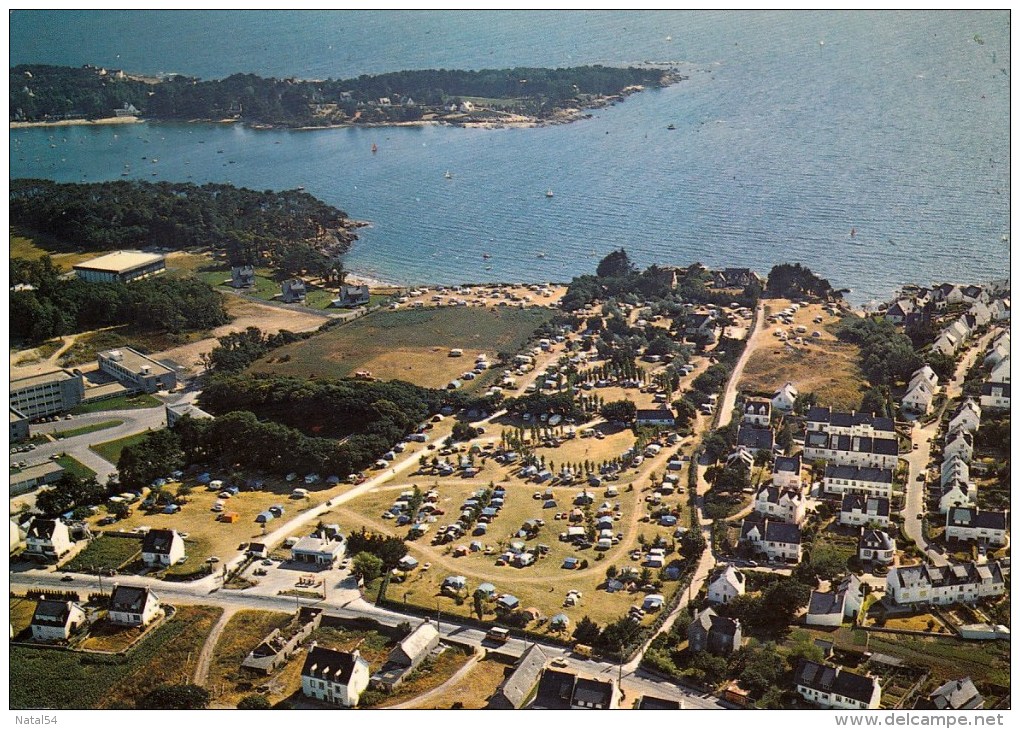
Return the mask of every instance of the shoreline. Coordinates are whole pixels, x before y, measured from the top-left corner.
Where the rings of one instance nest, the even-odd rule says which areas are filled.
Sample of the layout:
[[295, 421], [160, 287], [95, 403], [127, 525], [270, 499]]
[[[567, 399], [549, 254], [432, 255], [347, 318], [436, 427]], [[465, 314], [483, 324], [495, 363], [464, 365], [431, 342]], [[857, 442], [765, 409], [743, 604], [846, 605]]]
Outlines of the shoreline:
[[15, 121], [9, 122], [9, 128], [14, 129], [44, 127], [85, 126], [99, 126], [144, 123], [148, 121], [138, 116], [124, 116], [122, 117], [107, 117], [96, 119], [67, 119], [52, 121], [35, 121], [27, 122]]

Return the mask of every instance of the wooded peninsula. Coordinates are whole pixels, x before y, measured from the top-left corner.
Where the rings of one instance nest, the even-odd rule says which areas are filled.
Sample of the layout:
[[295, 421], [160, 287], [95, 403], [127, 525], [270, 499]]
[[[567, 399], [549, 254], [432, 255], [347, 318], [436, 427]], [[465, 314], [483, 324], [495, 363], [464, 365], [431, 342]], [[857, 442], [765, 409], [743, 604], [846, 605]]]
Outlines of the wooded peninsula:
[[496, 70], [411, 70], [346, 79], [309, 80], [265, 78], [251, 74], [235, 74], [220, 80], [205, 80], [179, 75], [154, 78], [88, 65], [78, 68], [44, 65], [20, 65], [10, 69], [9, 114], [10, 122], [41, 122], [71, 119], [93, 119], [129, 115], [155, 120], [233, 120], [258, 126], [319, 127], [356, 124], [439, 123], [457, 124], [545, 122], [578, 118], [581, 109], [601, 106], [647, 87], [664, 87], [683, 79], [674, 69], [653, 66], [620, 68], [597, 65], [566, 68], [519, 68]]

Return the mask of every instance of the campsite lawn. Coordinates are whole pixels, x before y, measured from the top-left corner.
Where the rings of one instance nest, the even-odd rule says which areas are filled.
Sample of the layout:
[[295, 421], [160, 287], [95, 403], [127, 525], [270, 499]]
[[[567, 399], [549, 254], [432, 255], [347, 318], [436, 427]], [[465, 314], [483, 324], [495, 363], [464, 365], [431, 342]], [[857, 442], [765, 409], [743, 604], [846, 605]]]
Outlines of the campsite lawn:
[[[538, 327], [551, 319], [555, 312], [545, 307], [525, 308], [444, 307], [375, 312], [302, 341], [278, 348], [252, 366], [254, 371], [306, 377], [347, 377], [360, 370], [368, 370], [373, 376], [384, 380], [399, 379], [429, 387], [442, 387], [472, 368], [476, 354], [485, 353], [493, 363], [500, 352], [519, 352]], [[490, 371], [464, 386], [469, 389], [495, 384], [495, 372]], [[464, 357], [449, 357], [449, 351], [455, 348], [464, 349]]]
[[125, 448], [139, 444], [147, 437], [148, 433], [139, 433], [121, 438], [96, 444], [90, 446], [90, 449], [110, 463], [115, 465], [118, 464], [121, 453]]
[[[595, 549], [578, 550], [557, 537], [567, 529], [568, 521], [554, 519], [556, 512], [569, 512], [582, 487], [553, 487], [557, 508], [543, 509], [543, 501], [532, 498], [534, 493], [544, 491], [546, 486], [521, 481], [490, 462], [476, 479], [440, 478], [429, 475], [409, 475], [384, 485], [331, 512], [347, 531], [368, 530], [403, 537], [408, 535], [408, 525], [397, 527], [393, 520], [382, 520], [382, 513], [392, 505], [402, 490], [411, 490], [416, 483], [424, 492], [434, 488], [440, 492], [439, 505], [444, 511], [426, 535], [408, 543], [410, 553], [422, 563], [430, 562], [432, 566], [427, 572], [419, 568], [410, 573], [405, 582], [389, 584], [387, 598], [435, 610], [437, 597], [443, 609], [455, 615], [474, 615], [470, 592], [482, 582], [492, 582], [500, 593], [510, 593], [518, 597], [523, 608], [534, 607], [547, 619], [563, 611], [574, 625], [585, 614], [603, 625], [623, 615], [632, 604], [640, 605], [645, 593], [609, 592], [595, 589], [606, 581], [606, 567], [640, 567], [640, 563], [629, 558], [629, 550], [638, 546], [637, 536], [642, 534], [650, 541], [659, 535], [669, 540], [674, 529], [637, 521], [646, 511], [643, 486], [630, 491], [618, 482], [619, 496], [606, 499], [603, 488], [591, 490], [596, 508], [604, 501], [621, 504], [621, 519], [614, 524], [614, 532], [623, 532], [625, 540], [604, 553], [606, 557], [597, 561]], [[506, 487], [506, 504], [483, 537], [469, 534], [448, 544], [434, 546], [430, 543], [438, 527], [456, 521], [462, 503], [471, 493], [492, 483]], [[496, 549], [511, 542], [525, 520], [541, 518], [546, 522], [535, 539], [526, 541], [528, 549], [540, 543], [549, 546], [549, 554], [527, 568], [495, 565], [496, 554], [471, 553], [454, 558], [453, 548], [476, 541]], [[464, 575], [468, 582], [468, 598], [459, 605], [453, 598], [440, 595], [441, 580], [450, 575]], [[579, 606], [563, 608], [563, 600], [569, 589], [579, 589], [584, 594]], [[565, 570], [562, 566], [567, 556], [589, 561], [586, 569]], [[676, 583], [665, 582], [662, 592], [668, 595]], [[683, 498], [675, 495], [670, 504]]]

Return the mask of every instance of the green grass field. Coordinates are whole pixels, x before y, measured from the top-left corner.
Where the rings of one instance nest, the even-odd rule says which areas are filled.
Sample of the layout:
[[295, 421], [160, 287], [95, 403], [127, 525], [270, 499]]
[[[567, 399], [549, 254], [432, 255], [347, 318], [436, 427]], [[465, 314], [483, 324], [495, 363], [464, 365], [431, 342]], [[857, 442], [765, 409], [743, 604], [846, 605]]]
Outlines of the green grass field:
[[116, 537], [104, 536], [92, 540], [86, 548], [65, 565], [63, 569], [70, 572], [93, 572], [105, 569], [118, 569], [140, 554], [142, 540], [128, 537]]
[[76, 415], [113, 410], [140, 409], [162, 406], [163, 402], [148, 394], [143, 393], [134, 395], [124, 395], [91, 403], [84, 403], [71, 410], [71, 414]]
[[96, 475], [96, 472], [83, 464], [73, 457], [65, 454], [56, 459], [55, 462], [67, 471], [80, 478], [85, 479]]
[[[492, 362], [499, 352], [516, 352], [523, 348], [538, 327], [552, 318], [554, 310], [545, 308], [514, 309], [508, 308], [445, 307], [376, 312], [303, 341], [274, 350], [269, 356], [255, 363], [252, 370], [304, 377], [347, 377], [359, 370], [368, 370], [376, 377], [384, 380], [401, 379], [423, 386], [441, 387], [473, 366], [475, 355], [484, 351]], [[480, 377], [467, 385], [477, 388], [494, 380], [493, 375]], [[454, 358], [447, 356], [451, 348], [463, 348], [464, 357]]]
[[90, 446], [90, 449], [112, 464], [116, 465], [124, 448], [135, 445], [143, 441], [148, 433], [140, 433], [134, 435]]
[[56, 432], [53, 434], [56, 439], [64, 439], [78, 436], [116, 427], [124, 423], [122, 420], [113, 419], [93, 424]]

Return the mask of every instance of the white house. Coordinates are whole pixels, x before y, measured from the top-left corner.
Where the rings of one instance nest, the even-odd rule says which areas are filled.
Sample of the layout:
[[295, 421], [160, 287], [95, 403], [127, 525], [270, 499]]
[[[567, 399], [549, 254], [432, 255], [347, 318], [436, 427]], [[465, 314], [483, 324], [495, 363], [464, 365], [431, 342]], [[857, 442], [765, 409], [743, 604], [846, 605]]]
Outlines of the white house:
[[893, 472], [892, 468], [880, 468], [830, 464], [826, 466], [823, 481], [823, 491], [827, 494], [837, 495], [856, 494], [881, 497], [888, 499], [892, 498]]
[[369, 686], [370, 670], [368, 662], [361, 657], [357, 649], [350, 652], [339, 651], [317, 646], [313, 642], [307, 655], [301, 671], [302, 693], [307, 697], [328, 703], [343, 705], [347, 707], [356, 706], [363, 691]]
[[729, 565], [709, 584], [707, 598], [710, 603], [726, 604], [739, 595], [745, 594], [746, 588], [746, 577], [732, 565]]
[[976, 502], [977, 490], [976, 484], [972, 482], [965, 482], [958, 480], [952, 480], [942, 487], [942, 491], [939, 502], [939, 514], [946, 514], [951, 508], [960, 507], [970, 507], [975, 506]]
[[918, 380], [910, 386], [904, 395], [901, 400], [901, 406], [904, 411], [915, 413], [923, 415], [928, 413], [935, 395], [935, 391], [933, 387], [924, 380]]
[[140, 627], [148, 624], [159, 615], [161, 607], [158, 596], [146, 587], [121, 586], [115, 586], [110, 599], [108, 618], [114, 624], [132, 627]]
[[839, 520], [840, 525], [855, 526], [862, 526], [869, 525], [884, 528], [889, 527], [890, 502], [889, 498], [882, 497], [868, 496], [861, 494], [846, 494], [843, 498], [840, 511]]
[[801, 533], [798, 525], [767, 519], [762, 522], [746, 518], [742, 523], [740, 541], [750, 546], [753, 551], [764, 554], [769, 560], [799, 563], [801, 556]]
[[932, 368], [926, 364], [913, 372], [910, 380], [909, 387], [920, 381], [926, 382], [934, 391], [938, 386], [939, 378]]
[[968, 314], [971, 315], [975, 320], [978, 327], [983, 326], [991, 321], [992, 317], [991, 309], [989, 307], [985, 302], [979, 300], [973, 303], [971, 307], [968, 310]]
[[941, 467], [941, 472], [940, 485], [944, 487], [954, 480], [958, 480], [965, 483], [970, 482], [970, 471], [969, 464], [961, 455], [954, 455], [944, 460]]
[[1005, 584], [1002, 565], [996, 561], [990, 561], [985, 564], [971, 562], [941, 566], [929, 565], [918, 565], [891, 569], [887, 577], [886, 595], [897, 605], [930, 604], [948, 604], [958, 602], [972, 602], [979, 599], [1005, 594]]
[[988, 381], [996, 383], [1010, 383], [1010, 357], [1007, 355], [991, 368]]
[[809, 409], [805, 416], [807, 432], [821, 432], [832, 435], [858, 436], [868, 438], [896, 438], [895, 422], [890, 418], [878, 416], [873, 413], [854, 411], [835, 411], [828, 407], [820, 407], [816, 406]]
[[896, 552], [895, 544], [886, 531], [872, 528], [862, 527], [858, 543], [858, 558], [862, 561], [870, 561], [885, 565], [891, 564], [894, 560]]
[[958, 457], [968, 462], [972, 459], [973, 453], [973, 437], [971, 433], [961, 428], [950, 432], [946, 437], [946, 441], [943, 450], [943, 459], [946, 460]]
[[994, 367], [1002, 361], [1010, 356], [1010, 342], [1008, 334], [995, 340], [988, 353], [983, 360], [984, 367]]
[[895, 468], [898, 462], [898, 443], [895, 437], [878, 437], [854, 436], [816, 431], [808, 431], [805, 437], [804, 457], [810, 460], [825, 460], [835, 465], [855, 466], [888, 469]]
[[993, 317], [995, 321], [1010, 321], [1011, 303], [1009, 298], [1004, 299], [999, 299], [993, 302], [990, 308]]
[[805, 624], [839, 627], [844, 618], [854, 618], [862, 607], [863, 601], [863, 587], [859, 578], [851, 572], [827, 592], [812, 591], [805, 620]]
[[960, 340], [954, 335], [948, 331], [943, 331], [935, 341], [932, 346], [932, 350], [937, 351], [946, 356], [952, 356], [960, 346]]
[[966, 321], [962, 316], [948, 325], [943, 331], [953, 336], [961, 343], [967, 340], [971, 336], [971, 331]]
[[769, 400], [749, 399], [744, 404], [744, 409], [742, 421], [744, 423], [763, 428], [769, 427], [770, 423], [772, 404]]
[[[1011, 384], [1007, 383], [986, 382], [982, 387], [980, 401], [982, 407], [991, 410], [1010, 410]], [[1008, 360], [1005, 361], [1008, 368]]]
[[772, 482], [774, 486], [785, 489], [789, 489], [800, 490], [802, 486], [801, 473], [801, 457], [798, 455], [793, 457], [783, 456], [777, 456], [774, 461], [772, 472]]
[[948, 424], [948, 432], [961, 429], [971, 432], [977, 431], [980, 427], [981, 413], [981, 408], [972, 398], [968, 398], [953, 415]]
[[805, 514], [805, 500], [800, 490], [784, 489], [771, 485], [764, 485], [756, 494], [753, 506], [754, 511], [767, 518], [772, 518], [793, 524], [799, 524], [803, 521]]
[[66, 640], [77, 630], [85, 624], [86, 620], [85, 613], [79, 605], [71, 601], [41, 599], [37, 604], [31, 622], [31, 632], [34, 640], [47, 642]]
[[29, 556], [33, 556], [56, 560], [69, 552], [73, 544], [66, 524], [58, 518], [56, 519], [34, 519], [29, 527], [26, 536], [26, 552]]
[[974, 541], [984, 545], [999, 546], [1005, 545], [1008, 522], [1008, 512], [981, 511], [976, 508], [962, 507], [949, 508], [946, 517], [946, 530], [945, 535], [947, 540]]
[[798, 693], [808, 702], [825, 708], [849, 710], [878, 709], [881, 701], [881, 686], [876, 678], [851, 672], [840, 667], [833, 667], [805, 659], [801, 659], [794, 676], [794, 684]]
[[787, 382], [781, 388], [774, 392], [771, 401], [772, 407], [783, 412], [789, 412], [793, 410], [796, 400], [799, 395], [799, 391], [791, 382]]
[[343, 557], [346, 551], [346, 543], [342, 535], [335, 531], [323, 530], [301, 538], [291, 547], [291, 559], [296, 562], [301, 562], [330, 567]]
[[176, 530], [164, 529], [152, 529], [145, 536], [142, 543], [142, 558], [145, 564], [149, 566], [166, 567], [174, 565], [186, 555], [184, 541]]

